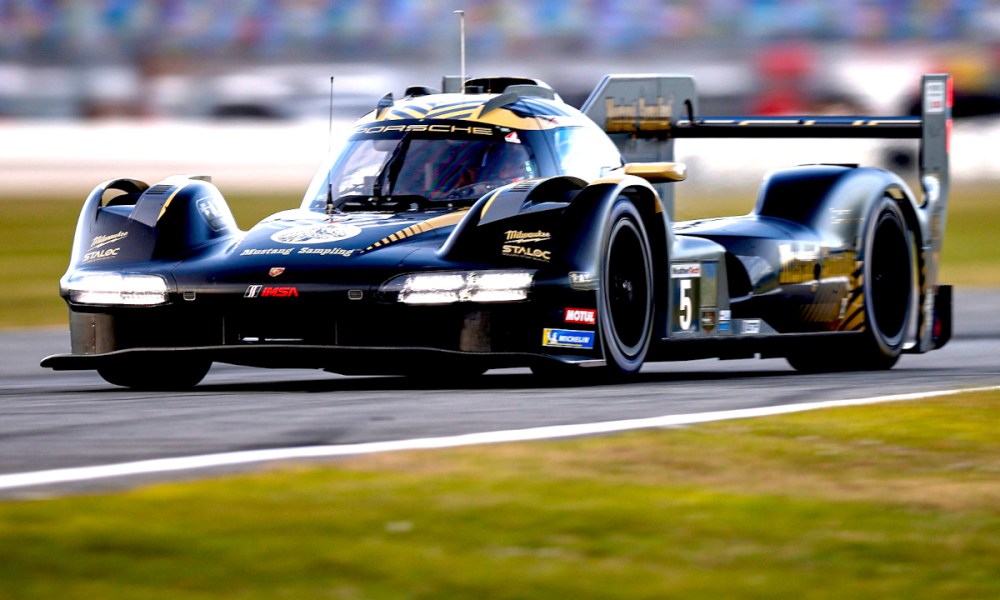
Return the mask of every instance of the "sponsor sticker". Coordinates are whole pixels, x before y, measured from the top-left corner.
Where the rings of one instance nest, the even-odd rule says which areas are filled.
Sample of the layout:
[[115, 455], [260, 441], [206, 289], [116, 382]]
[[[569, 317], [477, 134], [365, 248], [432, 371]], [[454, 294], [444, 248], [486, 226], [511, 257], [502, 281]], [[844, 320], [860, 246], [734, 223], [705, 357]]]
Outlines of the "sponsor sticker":
[[269, 269], [268, 275], [273, 278], [273, 277], [277, 277], [284, 273], [286, 269], [283, 267], [273, 267]]
[[278, 286], [250, 285], [247, 289], [244, 295], [245, 298], [261, 298], [268, 297], [279, 298], [298, 297], [299, 295], [297, 288], [293, 286]]
[[117, 256], [121, 249], [119, 246], [115, 248], [112, 248], [101, 250], [92, 251], [85, 254], [83, 258], [83, 262], [91, 262], [111, 258]]
[[288, 256], [292, 254], [293, 249], [289, 248], [268, 248], [264, 249], [245, 249], [241, 251], [240, 256], [260, 256], [273, 255]]
[[543, 262], [549, 262], [551, 258], [551, 251], [544, 250], [518, 245], [503, 244], [502, 253], [505, 256], [511, 256], [515, 257], [526, 258]]
[[518, 230], [509, 230], [505, 232], [505, 241], [509, 244], [517, 244], [533, 242], [541, 242], [551, 239], [551, 233], [546, 231], [541, 231], [525, 232]]
[[710, 334], [716, 327], [717, 323], [717, 312], [714, 310], [702, 310], [700, 319], [702, 330]]
[[719, 323], [727, 322], [731, 321], [731, 310], [725, 309], [727, 310], [719, 310]]
[[123, 240], [128, 236], [128, 232], [124, 231], [120, 231], [109, 235], [102, 235], [94, 237], [91, 242], [90, 247], [91, 250], [105, 246]]
[[595, 332], [544, 328], [543, 335], [542, 345], [549, 347], [563, 347], [568, 348], [593, 349], [596, 336]]
[[742, 323], [742, 334], [758, 334], [760, 331], [760, 321], [755, 319], [751, 319], [749, 320], [744, 320]]
[[355, 237], [362, 233], [362, 228], [352, 224], [342, 223], [322, 223], [289, 228], [278, 232], [272, 235], [271, 239], [276, 242], [286, 244], [317, 244], [335, 242]]
[[925, 85], [924, 94], [925, 104], [924, 108], [925, 112], [933, 114], [938, 113], [944, 113], [946, 106], [946, 86], [944, 81], [928, 81]]
[[196, 207], [202, 217], [213, 231], [221, 231], [227, 227], [226, 220], [213, 199], [209, 198], [204, 198], [197, 201]]
[[298, 250], [297, 254], [302, 255], [331, 256], [337, 256], [350, 257], [361, 250], [356, 249], [348, 249], [336, 247], [334, 248], [312, 248], [306, 247]]
[[504, 137], [504, 140], [509, 143], [521, 144], [521, 141], [517, 133], [518, 132], [511, 132]]
[[566, 308], [564, 312], [564, 320], [568, 323], [574, 323], [590, 325], [596, 325], [596, 309]]
[[702, 273], [701, 263], [677, 263], [671, 265], [671, 278], [700, 278]]
[[660, 96], [652, 103], [645, 97], [639, 98], [637, 102], [622, 101], [620, 104], [616, 98], [606, 98], [605, 103], [606, 117], [605, 130], [610, 133], [641, 131], [669, 131], [671, 126], [672, 102]]

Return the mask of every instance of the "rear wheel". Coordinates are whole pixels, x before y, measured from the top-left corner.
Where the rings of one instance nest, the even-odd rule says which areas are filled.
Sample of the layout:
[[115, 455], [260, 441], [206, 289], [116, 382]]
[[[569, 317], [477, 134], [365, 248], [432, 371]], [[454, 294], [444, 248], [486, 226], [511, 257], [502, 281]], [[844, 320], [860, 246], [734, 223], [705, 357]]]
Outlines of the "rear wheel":
[[608, 371], [613, 375], [625, 375], [637, 373], [644, 362], [650, 345], [653, 319], [653, 280], [649, 241], [640, 216], [632, 202], [621, 198], [613, 207], [605, 246], [598, 303], [598, 322]]
[[811, 372], [857, 370], [888, 370], [898, 361], [911, 315], [913, 292], [912, 250], [910, 238], [901, 213], [895, 201], [889, 198], [884, 198], [874, 211], [865, 237], [863, 274], [865, 330], [859, 339], [843, 347], [834, 348], [834, 355], [806, 353], [788, 357], [789, 363], [799, 371]]
[[190, 358], [155, 361], [151, 359], [138, 359], [132, 358], [98, 368], [98, 372], [105, 381], [118, 386], [141, 390], [160, 391], [183, 390], [192, 388], [201, 382], [211, 367], [211, 361]]

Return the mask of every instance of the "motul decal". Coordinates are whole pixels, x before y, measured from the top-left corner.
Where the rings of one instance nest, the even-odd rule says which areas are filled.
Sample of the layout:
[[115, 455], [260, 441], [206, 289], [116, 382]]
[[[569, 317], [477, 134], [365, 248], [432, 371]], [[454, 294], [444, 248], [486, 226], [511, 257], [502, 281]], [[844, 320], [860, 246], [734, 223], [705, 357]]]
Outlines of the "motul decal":
[[592, 325], [596, 325], [596, 309], [565, 308], [564, 317], [565, 322]]

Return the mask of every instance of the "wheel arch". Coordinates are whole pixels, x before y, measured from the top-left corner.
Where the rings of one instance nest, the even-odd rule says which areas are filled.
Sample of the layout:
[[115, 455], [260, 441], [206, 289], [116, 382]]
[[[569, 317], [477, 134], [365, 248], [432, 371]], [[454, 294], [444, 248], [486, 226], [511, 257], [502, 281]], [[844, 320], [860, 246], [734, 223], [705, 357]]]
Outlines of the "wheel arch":
[[618, 198], [626, 198], [633, 203], [639, 213], [649, 242], [652, 264], [654, 315], [654, 339], [663, 336], [669, 311], [669, 252], [673, 239], [669, 216], [659, 196], [649, 183], [638, 177], [625, 175], [620, 177], [607, 178], [593, 182], [578, 194], [566, 210], [565, 219], [567, 227], [575, 229], [577, 233], [565, 253], [573, 260], [572, 268], [597, 273], [601, 263], [600, 251], [604, 246], [609, 233], [607, 229], [609, 216]]

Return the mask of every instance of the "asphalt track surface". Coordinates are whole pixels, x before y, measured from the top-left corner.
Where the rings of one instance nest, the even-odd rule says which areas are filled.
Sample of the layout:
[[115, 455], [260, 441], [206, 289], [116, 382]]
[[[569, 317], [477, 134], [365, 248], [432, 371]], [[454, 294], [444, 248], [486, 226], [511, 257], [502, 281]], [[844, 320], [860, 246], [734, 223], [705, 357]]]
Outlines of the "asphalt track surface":
[[[807, 375], [796, 374], [784, 360], [705, 360], [647, 365], [633, 383], [611, 385], [543, 384], [524, 369], [496, 370], [470, 382], [452, 381], [444, 364], [439, 375], [425, 382], [396, 377], [344, 377], [313, 370], [268, 370], [215, 365], [203, 383], [192, 391], [164, 393], [137, 392], [111, 386], [93, 372], [55, 372], [38, 367], [40, 357], [68, 350], [68, 334], [60, 329], [24, 330], [0, 333], [0, 475], [249, 450], [366, 443], [662, 416], [898, 394], [1000, 385], [1000, 290], [956, 290], [955, 336], [945, 349], [923, 355], [905, 355], [892, 371]], [[208, 470], [102, 480], [52, 486], [0, 490], [0, 499], [123, 488], [151, 481], [211, 476], [220, 470]], [[253, 467], [226, 467], [226, 473]]]

